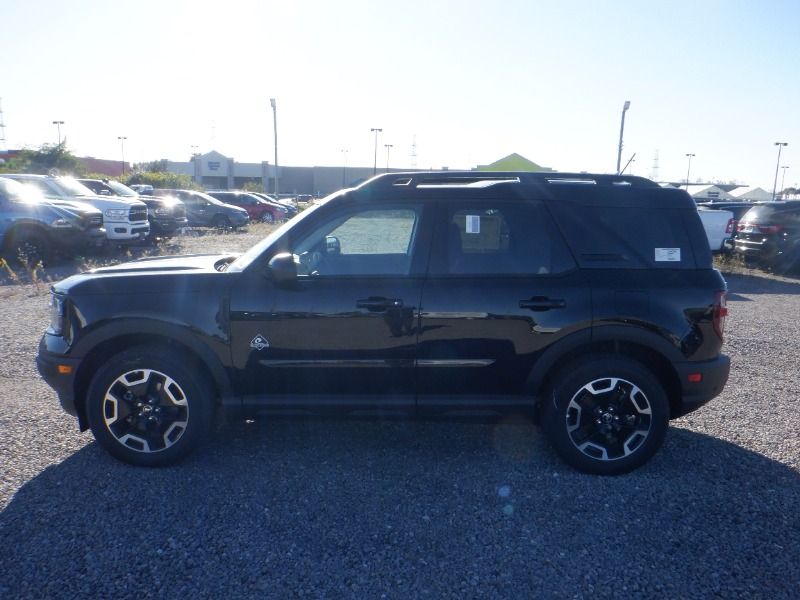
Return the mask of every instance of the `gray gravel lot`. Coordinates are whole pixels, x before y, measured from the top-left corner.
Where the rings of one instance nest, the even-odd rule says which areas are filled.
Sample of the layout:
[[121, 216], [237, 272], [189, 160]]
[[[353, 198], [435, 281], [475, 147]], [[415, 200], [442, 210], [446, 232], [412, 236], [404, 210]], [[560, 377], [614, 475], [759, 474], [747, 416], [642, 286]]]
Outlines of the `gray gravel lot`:
[[31, 286], [0, 286], [0, 598], [189, 598], [477, 598], [700, 597], [797, 598], [800, 594], [800, 373], [800, 283], [755, 275], [731, 275], [727, 349], [734, 363], [726, 392], [701, 410], [673, 423], [662, 451], [644, 467], [625, 477], [603, 478], [579, 474], [562, 465], [533, 425], [513, 418], [502, 424], [329, 421], [264, 421], [220, 424], [212, 441], [179, 466], [152, 470], [129, 467], [113, 460], [59, 408], [53, 392], [37, 377], [33, 363], [38, 338], [46, 322], [46, 297]]

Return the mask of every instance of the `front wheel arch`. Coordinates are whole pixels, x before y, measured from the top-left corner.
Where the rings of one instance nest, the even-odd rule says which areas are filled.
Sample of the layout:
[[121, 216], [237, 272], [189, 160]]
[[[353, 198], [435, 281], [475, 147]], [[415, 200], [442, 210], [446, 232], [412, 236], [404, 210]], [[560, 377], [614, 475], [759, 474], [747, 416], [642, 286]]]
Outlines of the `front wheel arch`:
[[117, 354], [127, 348], [143, 345], [162, 347], [180, 354], [190, 361], [198, 373], [205, 373], [212, 387], [212, 400], [218, 404], [220, 397], [232, 395], [232, 389], [230, 381], [224, 368], [211, 350], [198, 343], [187, 343], [173, 331], [168, 335], [164, 335], [166, 324], [149, 324], [139, 323], [130, 326], [136, 333], [121, 331], [115, 333], [107, 332], [106, 338], [97, 341], [82, 359], [76, 373], [75, 384], [75, 406], [78, 416], [80, 431], [86, 431], [89, 427], [86, 408], [86, 397], [93, 374], [108, 357]]

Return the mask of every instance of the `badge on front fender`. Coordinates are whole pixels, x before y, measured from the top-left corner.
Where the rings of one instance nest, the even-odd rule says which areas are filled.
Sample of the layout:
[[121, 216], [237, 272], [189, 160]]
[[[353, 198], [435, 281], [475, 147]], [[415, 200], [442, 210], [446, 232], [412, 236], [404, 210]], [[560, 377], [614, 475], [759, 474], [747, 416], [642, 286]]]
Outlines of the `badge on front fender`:
[[252, 339], [250, 343], [250, 347], [258, 350], [262, 350], [271, 346], [268, 341], [263, 335], [259, 334]]

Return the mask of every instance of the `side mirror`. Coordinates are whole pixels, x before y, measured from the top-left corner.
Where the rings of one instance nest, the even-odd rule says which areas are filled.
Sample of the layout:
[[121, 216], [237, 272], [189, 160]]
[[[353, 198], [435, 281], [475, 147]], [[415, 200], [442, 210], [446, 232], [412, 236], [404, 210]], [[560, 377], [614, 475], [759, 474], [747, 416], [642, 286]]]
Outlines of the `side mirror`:
[[329, 255], [341, 255], [341, 246], [340, 242], [338, 238], [334, 236], [326, 236], [326, 253]]
[[274, 281], [278, 283], [286, 283], [296, 280], [297, 276], [297, 267], [292, 253], [278, 253], [268, 262], [269, 271]]

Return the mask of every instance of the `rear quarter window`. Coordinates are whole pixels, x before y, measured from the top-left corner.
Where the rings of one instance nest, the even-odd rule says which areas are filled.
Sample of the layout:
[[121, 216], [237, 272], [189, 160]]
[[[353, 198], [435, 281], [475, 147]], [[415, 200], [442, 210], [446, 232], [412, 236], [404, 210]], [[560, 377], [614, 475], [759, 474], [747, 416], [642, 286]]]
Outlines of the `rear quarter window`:
[[[711, 256], [699, 218], [696, 213], [682, 209], [669, 209], [566, 205], [551, 206], [565, 232], [565, 236], [582, 268], [647, 268], [684, 269], [711, 266]], [[696, 254], [702, 257], [707, 253], [707, 260], [696, 261]]]

